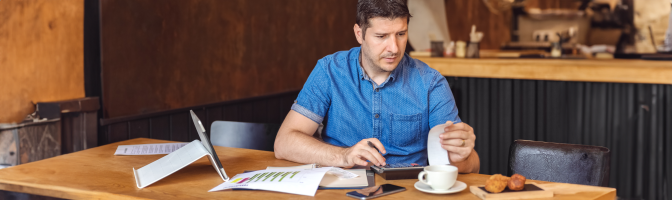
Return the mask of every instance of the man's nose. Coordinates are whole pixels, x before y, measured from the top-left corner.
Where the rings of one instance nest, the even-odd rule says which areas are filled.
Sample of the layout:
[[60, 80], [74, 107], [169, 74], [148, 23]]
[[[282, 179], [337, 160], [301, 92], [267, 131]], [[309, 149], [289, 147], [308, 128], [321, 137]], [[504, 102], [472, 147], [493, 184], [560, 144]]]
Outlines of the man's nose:
[[392, 53], [396, 54], [398, 52], [399, 48], [398, 46], [399, 42], [398, 43], [399, 38], [398, 37], [400, 36], [394, 35], [396, 36], [391, 37], [389, 42], [387, 50]]

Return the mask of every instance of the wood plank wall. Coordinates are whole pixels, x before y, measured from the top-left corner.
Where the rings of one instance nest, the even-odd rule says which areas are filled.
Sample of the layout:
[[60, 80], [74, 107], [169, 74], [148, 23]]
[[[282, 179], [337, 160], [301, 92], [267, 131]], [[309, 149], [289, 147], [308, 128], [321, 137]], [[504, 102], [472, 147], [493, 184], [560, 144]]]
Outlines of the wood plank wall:
[[83, 23], [84, 9], [83, 0], [27, 0], [23, 1], [9, 0], [0, 1], [0, 123], [21, 122], [26, 115], [34, 111], [33, 102], [41, 102], [80, 98], [84, 97], [83, 74]]
[[158, 2], [151, 0], [101, 0], [103, 107], [104, 119], [146, 113], [269, 94], [301, 88], [318, 59], [341, 50], [347, 50], [358, 45], [352, 30], [355, 20], [356, 0], [323, 0], [319, 1], [301, 0], [231, 0], [227, 1], [213, 0], [167, 0]]

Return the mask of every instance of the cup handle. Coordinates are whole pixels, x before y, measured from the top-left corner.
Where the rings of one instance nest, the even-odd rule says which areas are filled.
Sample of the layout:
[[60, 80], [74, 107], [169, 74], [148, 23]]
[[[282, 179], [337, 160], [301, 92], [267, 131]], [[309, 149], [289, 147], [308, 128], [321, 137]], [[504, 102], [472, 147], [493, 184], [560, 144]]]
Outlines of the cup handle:
[[427, 185], [431, 185], [426, 181], [425, 177], [427, 174], [427, 172], [423, 171], [421, 171], [418, 175], [418, 177], [419, 181]]

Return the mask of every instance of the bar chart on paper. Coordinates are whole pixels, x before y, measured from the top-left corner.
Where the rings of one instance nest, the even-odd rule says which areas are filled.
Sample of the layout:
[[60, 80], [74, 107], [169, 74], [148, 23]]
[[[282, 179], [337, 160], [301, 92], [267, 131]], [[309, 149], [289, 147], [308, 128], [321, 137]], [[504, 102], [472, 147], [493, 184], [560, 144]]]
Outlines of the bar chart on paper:
[[279, 170], [261, 170], [247, 173], [239, 174], [233, 177], [228, 181], [221, 184], [210, 190], [210, 192], [237, 188], [240, 189], [253, 189], [266, 190], [313, 196], [326, 172], [332, 168], [330, 167], [325, 167], [327, 168]]
[[287, 171], [285, 172], [282, 171], [278, 172], [270, 172], [256, 173], [251, 176], [247, 174], [240, 174], [243, 175], [248, 175], [246, 176], [242, 176], [234, 179], [229, 183], [234, 183], [239, 184], [255, 182], [278, 182], [278, 183], [282, 182], [286, 183], [291, 182], [299, 182], [300, 178], [296, 175], [302, 171]]

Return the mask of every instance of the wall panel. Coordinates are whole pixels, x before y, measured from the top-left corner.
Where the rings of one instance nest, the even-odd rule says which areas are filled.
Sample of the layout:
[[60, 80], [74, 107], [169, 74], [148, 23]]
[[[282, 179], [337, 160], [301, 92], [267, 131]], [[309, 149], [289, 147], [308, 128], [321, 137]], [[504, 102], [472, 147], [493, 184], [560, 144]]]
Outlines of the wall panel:
[[280, 1], [270, 0], [231, 0], [227, 1], [213, 0], [167, 0], [158, 2], [151, 0], [101, 0], [103, 106], [104, 118], [110, 118], [147, 113], [281, 92], [301, 88], [318, 59], [335, 52], [358, 46], [352, 30], [355, 20], [356, 0], [325, 0], [321, 1], [291, 0]]
[[84, 97], [83, 58], [83, 28], [84, 6], [83, 0], [64, 0], [60, 1], [42, 0], [27, 0], [23, 1], [9, 0], [0, 1], [0, 112], [0, 123], [21, 122], [26, 115], [34, 111], [33, 102], [45, 102], [80, 98]]

